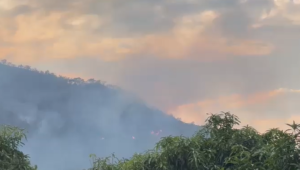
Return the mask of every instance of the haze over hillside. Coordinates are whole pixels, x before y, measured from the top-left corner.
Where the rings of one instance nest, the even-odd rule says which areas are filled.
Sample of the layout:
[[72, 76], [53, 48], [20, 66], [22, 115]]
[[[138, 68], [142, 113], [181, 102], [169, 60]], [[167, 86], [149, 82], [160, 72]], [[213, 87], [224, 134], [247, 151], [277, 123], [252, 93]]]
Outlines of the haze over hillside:
[[70, 79], [57, 76], [48, 72], [42, 72], [22, 66], [17, 67], [3, 61], [0, 65], [0, 124], [8, 124], [24, 128], [28, 131], [28, 139], [25, 146], [22, 150], [31, 156], [32, 163], [38, 165], [41, 170], [78, 170], [89, 167], [89, 154], [94, 153], [100, 156], [107, 156], [114, 152], [119, 156], [128, 157], [135, 152], [141, 152], [151, 148], [158, 141], [161, 136], [174, 135], [192, 135], [199, 127], [181, 122], [173, 117], [153, 108], [149, 108], [145, 103], [132, 95], [125, 92], [115, 87], [106, 85], [98, 81], [93, 80], [85, 81], [79, 78], [75, 79]]

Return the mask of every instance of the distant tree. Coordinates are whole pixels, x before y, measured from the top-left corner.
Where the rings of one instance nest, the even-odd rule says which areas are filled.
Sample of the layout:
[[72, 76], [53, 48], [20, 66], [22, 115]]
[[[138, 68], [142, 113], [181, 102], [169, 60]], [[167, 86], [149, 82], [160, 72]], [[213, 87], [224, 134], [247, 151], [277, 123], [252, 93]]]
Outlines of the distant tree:
[[23, 145], [22, 140], [22, 139], [26, 139], [26, 137], [23, 130], [15, 127], [9, 126], [0, 126], [0, 170], [37, 170], [37, 166], [33, 167], [30, 165], [29, 156], [24, 154], [24, 153], [19, 150], [19, 147]]
[[192, 137], [188, 138], [181, 136], [174, 137], [170, 136], [161, 139], [153, 150], [149, 150], [143, 154], [136, 154], [129, 160], [124, 159], [120, 160], [113, 155], [105, 158], [98, 158], [92, 154], [93, 167], [89, 170], [300, 170], [300, 152], [298, 139], [300, 130], [300, 125], [295, 123], [286, 125], [291, 126], [290, 130], [284, 131], [277, 129], [271, 129], [265, 133], [261, 134], [253, 128], [249, 126], [245, 126], [239, 129], [233, 127], [240, 124], [238, 117], [228, 112], [220, 114], [211, 114], [208, 118], [204, 127]]

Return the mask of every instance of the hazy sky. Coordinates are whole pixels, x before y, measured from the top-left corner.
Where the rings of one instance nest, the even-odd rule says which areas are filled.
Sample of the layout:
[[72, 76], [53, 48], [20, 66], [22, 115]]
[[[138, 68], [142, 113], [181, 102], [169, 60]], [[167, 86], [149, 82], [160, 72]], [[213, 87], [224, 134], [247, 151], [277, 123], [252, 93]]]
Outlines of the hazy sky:
[[6, 59], [15, 64], [26, 64], [42, 70], [49, 70], [55, 73], [75, 77], [79, 76], [86, 78], [92, 77], [120, 87], [134, 93], [151, 105], [180, 118], [184, 121], [202, 124], [208, 112], [230, 111], [240, 117], [242, 121], [262, 130], [272, 127], [284, 127], [284, 123], [294, 120], [300, 122], [300, 81], [299, 77], [300, 69], [300, 0], [125, 0], [0, 0], [0, 59]]

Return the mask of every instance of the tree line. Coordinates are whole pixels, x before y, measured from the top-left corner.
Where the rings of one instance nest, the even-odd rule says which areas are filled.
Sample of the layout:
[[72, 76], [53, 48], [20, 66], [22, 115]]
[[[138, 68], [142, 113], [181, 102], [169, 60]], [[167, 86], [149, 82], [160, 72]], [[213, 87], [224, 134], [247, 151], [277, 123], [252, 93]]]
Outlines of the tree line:
[[[264, 133], [260, 133], [252, 127], [247, 125], [241, 128], [234, 128], [241, 123], [237, 116], [228, 112], [224, 112], [220, 114], [210, 114], [206, 120], [205, 125], [191, 137], [177, 136], [170, 136], [162, 138], [153, 149], [147, 151], [141, 154], [135, 154], [129, 159], [119, 159], [113, 153], [110, 157], [99, 158], [95, 155], [91, 153], [92, 166], [87, 170], [300, 170], [300, 143], [299, 139], [300, 131], [300, 124], [294, 123], [286, 125], [290, 128], [284, 131], [276, 128], [270, 129]], [[0, 170], [38, 170], [37, 166], [32, 166], [28, 156], [17, 149], [22, 143], [22, 139], [27, 138], [23, 130], [16, 127], [2, 126], [0, 129]]]

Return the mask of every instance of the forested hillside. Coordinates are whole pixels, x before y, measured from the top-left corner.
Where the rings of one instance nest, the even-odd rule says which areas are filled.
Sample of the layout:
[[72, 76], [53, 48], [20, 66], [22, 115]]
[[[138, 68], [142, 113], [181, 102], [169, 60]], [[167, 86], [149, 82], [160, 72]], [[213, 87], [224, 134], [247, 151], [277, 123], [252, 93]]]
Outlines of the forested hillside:
[[44, 72], [33, 69], [27, 66], [15, 66], [3, 60], [0, 66], [0, 124], [11, 125], [26, 129], [28, 139], [25, 146], [20, 149], [30, 155], [33, 163], [39, 165], [40, 169], [45, 170], [65, 170], [82, 169], [90, 164], [88, 159], [89, 153], [94, 153], [100, 156], [107, 156], [114, 152], [121, 157], [130, 157], [133, 153], [144, 151], [153, 147], [156, 142], [163, 136], [172, 135], [181, 135], [190, 136], [196, 132], [200, 127], [184, 123], [158, 110], [149, 107], [141, 100], [116, 87], [92, 79], [85, 81], [79, 78], [71, 79], [52, 74], [48, 71]]

